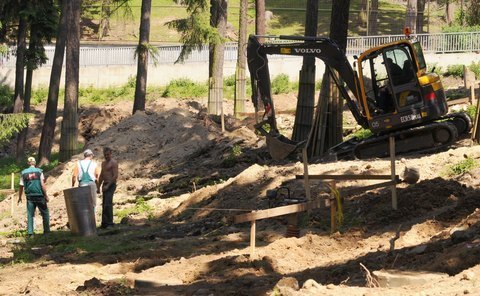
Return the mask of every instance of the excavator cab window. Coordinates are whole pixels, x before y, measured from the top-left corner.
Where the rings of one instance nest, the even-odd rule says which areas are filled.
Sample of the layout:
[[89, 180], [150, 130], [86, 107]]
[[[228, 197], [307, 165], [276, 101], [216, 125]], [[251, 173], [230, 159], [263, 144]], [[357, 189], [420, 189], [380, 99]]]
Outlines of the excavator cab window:
[[406, 46], [399, 46], [385, 51], [384, 54], [385, 60], [391, 80], [391, 92], [399, 108], [402, 109], [421, 102], [421, 95], [419, 91], [418, 82], [413, 63], [412, 55]]
[[368, 109], [373, 116], [381, 114], [390, 113], [395, 110], [394, 98], [390, 89], [390, 79], [384, 58], [380, 53], [376, 55], [373, 55], [362, 61], [363, 82], [367, 99]]

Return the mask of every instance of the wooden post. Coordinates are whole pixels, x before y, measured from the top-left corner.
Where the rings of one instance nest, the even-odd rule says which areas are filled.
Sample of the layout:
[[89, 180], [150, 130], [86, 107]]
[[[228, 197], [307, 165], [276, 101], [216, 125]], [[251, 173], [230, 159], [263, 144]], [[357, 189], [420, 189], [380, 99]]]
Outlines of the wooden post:
[[307, 201], [311, 201], [311, 196], [309, 179], [308, 166], [307, 148], [306, 147], [302, 149], [302, 155], [304, 171], [304, 183]]
[[330, 201], [331, 221], [331, 233], [333, 233], [337, 230], [336, 219], [337, 205], [337, 201], [335, 196], [334, 191], [336, 188], [336, 184], [335, 180], [331, 180], [333, 181], [330, 181], [331, 190], [330, 195]]
[[393, 183], [393, 185], [391, 185], [392, 199], [392, 208], [397, 211], [397, 203], [396, 182], [395, 161], [395, 140], [393, 136], [390, 136], [389, 139], [390, 152], [391, 168], [391, 180]]
[[224, 113], [223, 108], [222, 106], [221, 113], [221, 130], [223, 134], [225, 131], [225, 124]]
[[256, 220], [252, 220], [251, 223], [250, 240], [250, 260], [254, 260], [255, 258], [255, 244], [256, 226]]
[[11, 213], [12, 217], [14, 213], [14, 201], [15, 197], [14, 192], [14, 175], [15, 177], [14, 173], [11, 173], [11, 189], [13, 192], [11, 196]]
[[472, 136], [471, 136], [474, 141], [478, 143], [478, 127], [480, 112], [480, 99], [478, 99], [476, 103], [476, 111], [474, 120], [473, 125]]

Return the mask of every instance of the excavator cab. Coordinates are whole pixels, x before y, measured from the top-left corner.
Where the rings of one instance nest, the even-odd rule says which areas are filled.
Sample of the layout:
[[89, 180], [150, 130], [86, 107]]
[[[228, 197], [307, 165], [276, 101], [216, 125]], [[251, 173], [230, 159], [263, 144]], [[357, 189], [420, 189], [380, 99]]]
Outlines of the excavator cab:
[[447, 106], [442, 84], [438, 75], [433, 73], [426, 73], [426, 66], [424, 56], [420, 44], [411, 40], [402, 40], [370, 49], [363, 53], [357, 60], [360, 89], [359, 93], [362, 98], [363, 113], [367, 119], [369, 127], [373, 133], [380, 134], [417, 125], [423, 122], [438, 118], [447, 113]]

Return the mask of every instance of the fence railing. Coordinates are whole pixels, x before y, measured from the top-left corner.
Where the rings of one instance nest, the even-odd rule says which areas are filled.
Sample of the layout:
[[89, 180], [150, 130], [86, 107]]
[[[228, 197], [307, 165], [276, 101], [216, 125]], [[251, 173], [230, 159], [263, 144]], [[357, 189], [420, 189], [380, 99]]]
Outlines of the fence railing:
[[[458, 33], [419, 34], [415, 36], [421, 43], [425, 53], [474, 52], [480, 51], [480, 32], [464, 32]], [[93, 66], [129, 66], [136, 65], [135, 46], [110, 46], [100, 45], [96, 46], [88, 45], [80, 47], [80, 67]], [[405, 35], [384, 35], [380, 36], [373, 36], [351, 37], [347, 38], [347, 56], [357, 55], [369, 48], [382, 44], [405, 38]], [[168, 46], [158, 46], [159, 51], [158, 62], [170, 64], [174, 63], [177, 59], [181, 50], [181, 45], [170, 45]], [[208, 62], [208, 47], [204, 45], [201, 49], [195, 50], [185, 59], [185, 63], [200, 62]], [[11, 48], [8, 54], [4, 55], [0, 55], [0, 66], [12, 68], [15, 66], [15, 48]], [[228, 43], [225, 47], [225, 61], [235, 61], [237, 58], [237, 43]], [[54, 54], [54, 46], [46, 46], [46, 54], [48, 58], [47, 63], [42, 67], [51, 67]], [[149, 62], [153, 62], [151, 58]]]

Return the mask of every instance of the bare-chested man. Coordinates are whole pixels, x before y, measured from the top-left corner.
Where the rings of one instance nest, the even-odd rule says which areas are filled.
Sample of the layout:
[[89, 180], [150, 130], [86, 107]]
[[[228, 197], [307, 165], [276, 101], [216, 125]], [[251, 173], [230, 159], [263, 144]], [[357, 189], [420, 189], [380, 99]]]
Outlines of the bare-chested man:
[[101, 171], [99, 181], [98, 193], [100, 193], [100, 186], [102, 186], [102, 191], [103, 195], [102, 202], [102, 217], [101, 228], [106, 228], [114, 225], [113, 220], [113, 196], [116, 189], [116, 184], [118, 176], [118, 165], [117, 161], [112, 158], [112, 149], [108, 147], [104, 147], [103, 152], [105, 160], [102, 163], [101, 167]]

